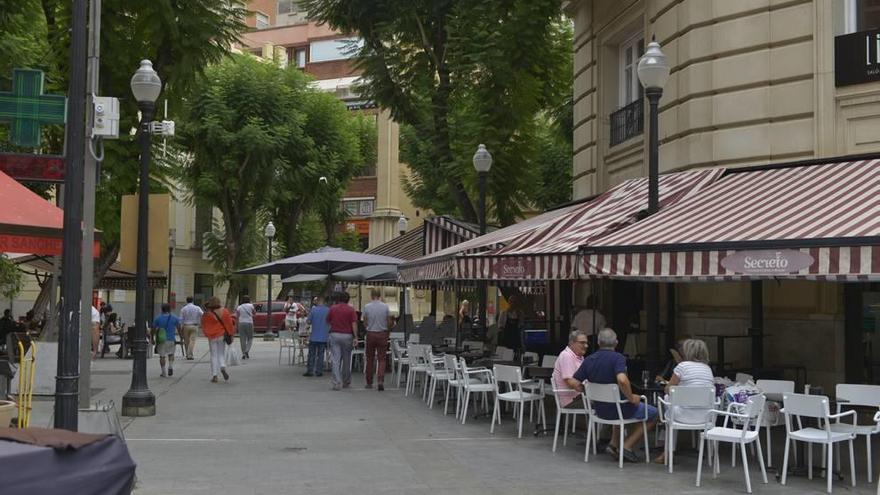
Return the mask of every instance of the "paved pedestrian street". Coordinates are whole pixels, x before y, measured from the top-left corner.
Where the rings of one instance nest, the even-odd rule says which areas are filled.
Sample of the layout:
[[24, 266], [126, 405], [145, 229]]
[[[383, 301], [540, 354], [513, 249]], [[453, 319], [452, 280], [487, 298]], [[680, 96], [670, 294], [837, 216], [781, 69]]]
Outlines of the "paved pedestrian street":
[[[489, 418], [470, 419], [465, 427], [456, 422], [452, 413], [444, 417], [442, 402], [429, 411], [424, 403], [391, 386], [385, 392], [364, 389], [362, 375], [356, 372], [352, 388], [331, 392], [328, 374], [321, 378], [303, 378], [304, 367], [278, 363], [278, 343], [257, 341], [248, 361], [230, 369], [229, 383], [210, 384], [210, 363], [205, 339], [199, 340], [196, 361], [176, 361], [174, 377], [160, 379], [157, 358], [149, 360], [149, 386], [157, 398], [157, 416], [148, 418], [122, 418], [128, 445], [137, 464], [137, 495], [228, 494], [541, 494], [687, 494], [746, 493], [740, 464], [731, 469], [727, 449], [723, 449], [722, 474], [715, 480], [707, 468], [702, 487], [695, 487], [696, 455], [687, 436], [681, 435], [682, 452], [676, 455], [675, 474], [668, 474], [661, 465], [625, 464], [622, 471], [606, 453], [583, 463], [583, 439], [571, 440], [555, 454], [551, 453], [552, 435], [533, 437], [530, 426], [522, 439], [516, 439], [515, 423], [506, 416], [494, 435], [489, 434]], [[130, 382], [131, 361], [111, 357], [93, 362], [94, 400], [120, 402]], [[785, 488], [770, 475], [770, 483], [762, 486], [756, 461], [750, 465], [755, 493], [791, 494], [824, 493], [825, 480], [793, 477]], [[875, 493], [875, 486], [866, 484], [863, 452], [857, 450], [858, 488], [835, 481], [834, 493]], [[52, 402], [35, 400], [34, 426], [48, 424]], [[780, 436], [774, 443], [775, 454], [781, 464], [783, 440]], [[548, 408], [548, 420], [553, 421], [552, 408]]]

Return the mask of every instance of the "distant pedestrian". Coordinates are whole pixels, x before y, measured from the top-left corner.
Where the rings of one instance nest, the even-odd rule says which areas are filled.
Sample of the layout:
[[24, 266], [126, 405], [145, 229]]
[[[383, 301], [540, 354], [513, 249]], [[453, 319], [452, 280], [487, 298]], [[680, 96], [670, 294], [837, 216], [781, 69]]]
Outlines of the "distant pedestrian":
[[198, 331], [204, 312], [199, 306], [195, 305], [193, 297], [189, 295], [186, 299], [187, 304], [180, 310], [180, 316], [182, 327], [182, 338], [184, 345], [187, 360], [194, 360], [194, 348]]
[[6, 337], [7, 335], [16, 331], [16, 324], [12, 316], [10, 308], [3, 311], [3, 315], [0, 319], [0, 346], [6, 346]]
[[296, 301], [292, 295], [289, 295], [284, 305], [285, 319], [285, 329], [297, 334], [299, 333], [301, 325], [305, 324], [306, 311], [305, 307], [300, 303]]
[[317, 296], [313, 301], [313, 305], [306, 321], [311, 325], [311, 330], [308, 351], [307, 371], [303, 376], [322, 376], [324, 367], [326, 348], [330, 330], [327, 318], [330, 308], [324, 304], [323, 297]]
[[91, 308], [91, 339], [92, 343], [91, 354], [92, 360], [96, 357], [98, 350], [100, 339], [101, 317], [99, 310], [92, 305]]
[[351, 355], [353, 347], [357, 345], [357, 339], [356, 334], [358, 326], [358, 321], [355, 309], [348, 304], [349, 296], [346, 292], [340, 292], [335, 296], [336, 303], [329, 309], [326, 320], [330, 328], [328, 343], [330, 347], [333, 373], [332, 385], [334, 390], [350, 387], [351, 377]]
[[[372, 301], [364, 306], [363, 317], [366, 330], [365, 360], [366, 388], [372, 388], [374, 372], [375, 371], [378, 391], [384, 391], [384, 379], [389, 336], [390, 320], [390, 313], [388, 305], [380, 300], [381, 290], [374, 287], [371, 291]], [[379, 363], [376, 369], [376, 362]]]
[[227, 343], [231, 343], [231, 339], [234, 332], [232, 317], [229, 311], [221, 305], [219, 298], [215, 296], [209, 299], [205, 306], [207, 310], [202, 317], [202, 324], [203, 332], [209, 340], [209, 347], [211, 358], [212, 383], [218, 383], [218, 373], [222, 374], [225, 380], [229, 380], [229, 375], [226, 370], [225, 353]]
[[249, 296], [246, 295], [242, 297], [242, 303], [235, 310], [237, 322], [237, 328], [239, 336], [243, 359], [249, 359], [249, 354], [254, 338], [254, 325], [253, 318], [256, 311], [254, 305], [252, 304]]
[[[169, 376], [173, 376], [173, 367], [175, 348], [176, 333], [180, 324], [179, 319], [171, 313], [171, 306], [166, 303], [161, 306], [162, 313], [154, 319], [153, 324], [154, 335], [153, 335], [159, 357], [162, 377]], [[166, 357], [167, 355], [168, 368], [166, 376]]]

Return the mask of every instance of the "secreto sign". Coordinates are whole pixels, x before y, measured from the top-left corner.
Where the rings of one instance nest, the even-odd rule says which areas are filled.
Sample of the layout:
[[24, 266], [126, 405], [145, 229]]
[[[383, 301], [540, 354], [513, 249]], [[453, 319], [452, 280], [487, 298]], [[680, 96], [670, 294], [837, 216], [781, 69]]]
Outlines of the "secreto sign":
[[808, 254], [795, 250], [757, 250], [753, 251], [740, 251], [722, 259], [721, 264], [725, 269], [737, 273], [749, 275], [778, 275], [794, 273], [811, 266], [814, 262], [814, 258]]
[[534, 276], [534, 264], [531, 260], [519, 258], [521, 259], [507, 259], [496, 262], [493, 266], [492, 270], [498, 279], [515, 279], [530, 278]]

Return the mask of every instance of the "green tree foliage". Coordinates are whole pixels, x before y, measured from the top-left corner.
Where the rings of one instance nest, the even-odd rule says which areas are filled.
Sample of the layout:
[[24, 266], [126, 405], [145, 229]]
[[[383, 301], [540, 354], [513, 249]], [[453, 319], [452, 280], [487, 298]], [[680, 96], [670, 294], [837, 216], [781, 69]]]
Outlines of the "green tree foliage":
[[0, 296], [7, 299], [12, 299], [16, 297], [23, 287], [23, 276], [17, 265], [4, 254], [0, 253]]
[[277, 226], [278, 256], [289, 254], [291, 248], [303, 247], [298, 228], [304, 215], [313, 209], [319, 217], [327, 204], [338, 210], [339, 196], [360, 162], [357, 134], [344, 105], [334, 98], [311, 87], [307, 76], [295, 68], [283, 69], [247, 56], [234, 56], [208, 68], [204, 76], [196, 79], [179, 126], [179, 177], [192, 193], [192, 199], [220, 209], [222, 220], [207, 243], [219, 283], [230, 282], [227, 303], [237, 300], [242, 287], [242, 279], [232, 274], [237, 270], [263, 260], [265, 246], [261, 230], [270, 217]]
[[542, 113], [559, 105], [571, 92], [571, 27], [561, 16], [559, 2], [555, 0], [303, 0], [312, 17], [342, 31], [359, 34], [364, 43], [356, 49], [357, 62], [365, 77], [362, 93], [391, 111], [393, 118], [402, 124], [402, 158], [410, 165], [414, 176], [404, 184], [416, 204], [439, 213], [454, 213], [470, 221], [477, 221], [473, 199], [476, 195], [476, 178], [470, 161], [478, 143], [485, 143], [495, 158], [489, 181], [490, 214], [501, 224], [509, 224], [535, 199], [529, 193], [539, 181], [541, 167], [536, 167], [542, 143]]

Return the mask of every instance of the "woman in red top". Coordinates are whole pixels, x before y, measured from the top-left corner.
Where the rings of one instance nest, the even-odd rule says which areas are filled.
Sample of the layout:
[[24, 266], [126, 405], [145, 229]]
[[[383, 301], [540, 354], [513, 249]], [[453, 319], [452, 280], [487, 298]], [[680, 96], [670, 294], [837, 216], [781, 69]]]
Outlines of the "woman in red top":
[[211, 357], [212, 383], [218, 383], [218, 373], [222, 374], [225, 380], [229, 380], [229, 376], [226, 370], [225, 359], [226, 342], [224, 340], [227, 334], [231, 337], [234, 333], [235, 329], [230, 312], [226, 308], [222, 306], [218, 297], [211, 297], [205, 305], [206, 311], [202, 318], [202, 328], [205, 335], [209, 340], [209, 346]]

